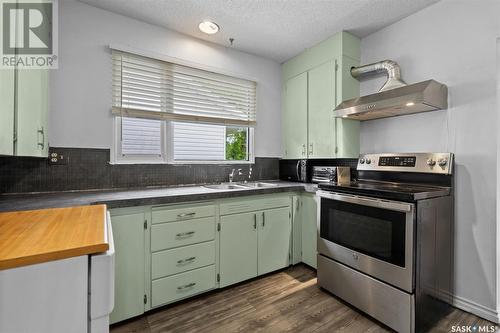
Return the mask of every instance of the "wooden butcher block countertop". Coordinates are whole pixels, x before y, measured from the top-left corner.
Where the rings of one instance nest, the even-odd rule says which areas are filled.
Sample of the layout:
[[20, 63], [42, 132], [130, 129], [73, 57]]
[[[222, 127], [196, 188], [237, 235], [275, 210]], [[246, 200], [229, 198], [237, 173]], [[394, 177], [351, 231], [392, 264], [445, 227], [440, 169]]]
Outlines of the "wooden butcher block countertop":
[[106, 205], [93, 205], [76, 207], [10, 212], [0, 213], [0, 270], [73, 257], [108, 251], [109, 246], [105, 238], [106, 210]]

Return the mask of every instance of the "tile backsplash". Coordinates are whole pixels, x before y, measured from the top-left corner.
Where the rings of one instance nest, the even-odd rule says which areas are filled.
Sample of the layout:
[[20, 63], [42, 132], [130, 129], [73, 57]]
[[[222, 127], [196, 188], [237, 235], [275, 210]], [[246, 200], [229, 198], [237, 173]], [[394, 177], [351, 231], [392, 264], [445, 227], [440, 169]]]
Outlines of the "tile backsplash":
[[[187, 184], [213, 183], [228, 181], [228, 175], [234, 167], [243, 169], [244, 176], [235, 176], [235, 181], [243, 180], [248, 174], [249, 164], [189, 164], [183, 165], [161, 164], [125, 164], [113, 165], [109, 164], [110, 153], [108, 149], [68, 148], [50, 148], [64, 155], [68, 164], [54, 165], [49, 164], [48, 159], [0, 156], [0, 193], [50, 192], [59, 191], [111, 189], [152, 186], [171, 186]], [[279, 158], [262, 158], [256, 157], [255, 163], [252, 167], [252, 180], [274, 180], [279, 178]]]

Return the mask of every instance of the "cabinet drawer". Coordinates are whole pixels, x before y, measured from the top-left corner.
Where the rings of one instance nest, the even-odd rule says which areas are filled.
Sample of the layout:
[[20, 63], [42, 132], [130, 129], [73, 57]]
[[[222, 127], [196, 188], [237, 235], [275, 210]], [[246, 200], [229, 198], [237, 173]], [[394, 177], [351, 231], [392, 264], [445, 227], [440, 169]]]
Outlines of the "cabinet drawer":
[[186, 220], [197, 218], [208, 217], [215, 216], [215, 205], [181, 205], [183, 206], [161, 207], [157, 207], [153, 208], [152, 213], [152, 224], [167, 222], [181, 221]]
[[220, 215], [225, 215], [255, 211], [289, 206], [291, 205], [291, 201], [290, 197], [281, 195], [276, 197], [256, 198], [250, 198], [238, 200], [232, 200], [228, 202], [222, 203], [220, 206]]
[[187, 221], [158, 224], [152, 226], [151, 235], [151, 251], [153, 252], [207, 241], [214, 240], [215, 236], [215, 217], [209, 217], [205, 218], [197, 219]]
[[204, 291], [215, 288], [216, 282], [215, 264], [210, 266], [191, 271], [152, 281], [152, 305], [153, 307], [168, 303], [197, 294]]
[[152, 279], [156, 279], [167, 276], [176, 274], [190, 270], [210, 265], [215, 263], [215, 241], [207, 242], [169, 250], [158, 252], [152, 254]]

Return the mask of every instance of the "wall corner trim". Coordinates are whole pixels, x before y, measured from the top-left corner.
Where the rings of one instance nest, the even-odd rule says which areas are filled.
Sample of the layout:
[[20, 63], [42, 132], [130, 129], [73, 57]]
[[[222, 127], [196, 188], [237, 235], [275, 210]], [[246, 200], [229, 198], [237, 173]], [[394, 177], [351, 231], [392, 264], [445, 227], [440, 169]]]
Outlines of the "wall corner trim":
[[453, 296], [453, 305], [457, 308], [473, 314], [497, 324], [500, 323], [500, 319], [498, 311], [495, 309], [490, 308], [477, 303], [459, 296]]

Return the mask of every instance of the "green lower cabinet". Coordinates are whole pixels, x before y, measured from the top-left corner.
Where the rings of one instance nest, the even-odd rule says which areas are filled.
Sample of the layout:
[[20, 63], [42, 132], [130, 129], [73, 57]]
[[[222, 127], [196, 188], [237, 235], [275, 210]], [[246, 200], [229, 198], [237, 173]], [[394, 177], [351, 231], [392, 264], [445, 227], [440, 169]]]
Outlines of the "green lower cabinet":
[[264, 274], [286, 267], [290, 264], [291, 241], [292, 235], [291, 213], [290, 206], [268, 209], [259, 211], [221, 216], [220, 221], [220, 288]]
[[215, 240], [203, 243], [167, 250], [152, 253], [151, 262], [151, 277], [153, 280], [164, 277], [181, 273], [185, 271], [215, 264], [216, 260], [216, 249]]
[[[310, 252], [315, 254], [315, 242], [310, 235], [301, 234], [309, 227], [315, 228], [304, 216], [313, 214], [314, 198], [309, 195], [305, 201], [301, 197], [280, 194], [232, 199], [225, 199], [215, 203], [206, 202], [158, 207], [135, 207], [110, 210], [115, 248], [115, 305], [110, 317], [111, 324], [140, 315], [146, 311], [220, 287], [224, 287], [240, 282], [286, 267], [292, 263], [303, 261], [310, 265], [315, 266], [302, 251], [311, 247]], [[294, 211], [299, 200], [301, 209]], [[297, 253], [303, 257], [296, 258]]]
[[115, 296], [114, 309], [110, 316], [110, 324], [115, 323], [144, 313], [145, 309], [145, 277], [146, 273], [145, 232], [144, 226], [145, 218], [145, 213], [143, 211], [122, 215], [115, 215], [111, 212], [111, 219], [115, 249]]
[[220, 259], [219, 263], [220, 275], [220, 287], [224, 287], [257, 276], [257, 241], [258, 234], [257, 230], [258, 218], [257, 213], [253, 212], [221, 216], [220, 221]]
[[301, 195], [293, 195], [292, 198], [292, 247], [291, 256], [292, 258], [291, 263], [294, 265], [302, 262], [302, 222], [300, 206], [301, 202]]
[[301, 233], [302, 255], [302, 262], [312, 267], [317, 268], [317, 235], [318, 231], [317, 224], [317, 203], [314, 195], [310, 194], [303, 194], [300, 198], [300, 215], [302, 231]]
[[214, 264], [206, 267], [201, 268], [170, 276], [152, 281], [152, 306], [154, 307], [192, 296], [211, 289], [215, 288], [216, 284], [216, 269]]
[[285, 207], [276, 209], [268, 210], [262, 212], [258, 235], [258, 275], [265, 274], [288, 266], [290, 262], [291, 224], [291, 216], [290, 207]]

